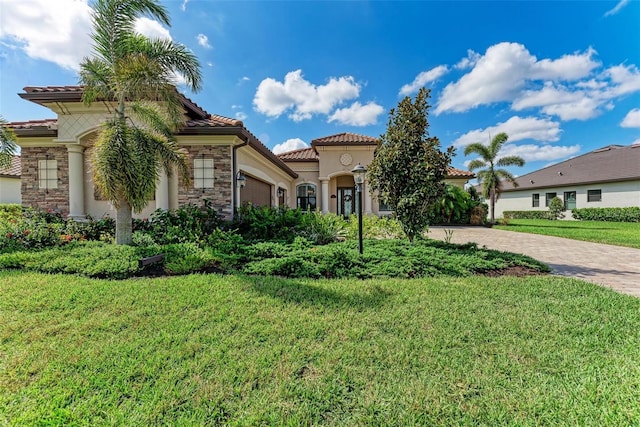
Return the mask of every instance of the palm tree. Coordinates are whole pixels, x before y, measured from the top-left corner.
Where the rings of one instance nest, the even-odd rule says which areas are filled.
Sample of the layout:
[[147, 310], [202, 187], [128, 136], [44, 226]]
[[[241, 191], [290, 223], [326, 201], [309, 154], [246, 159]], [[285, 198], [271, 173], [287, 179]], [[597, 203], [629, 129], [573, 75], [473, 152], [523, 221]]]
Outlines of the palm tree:
[[464, 155], [476, 154], [480, 156], [480, 159], [475, 159], [470, 162], [468, 168], [472, 171], [476, 169], [486, 168], [477, 172], [478, 179], [482, 186], [482, 195], [490, 200], [490, 221], [492, 225], [495, 221], [495, 204], [501, 192], [503, 182], [511, 182], [516, 188], [518, 185], [513, 175], [508, 171], [499, 167], [512, 166], [522, 166], [526, 163], [520, 156], [509, 156], [496, 159], [503, 144], [509, 139], [507, 133], [500, 133], [493, 138], [488, 146], [478, 143], [474, 143], [467, 146], [464, 151]]
[[103, 196], [116, 207], [116, 244], [130, 244], [132, 240], [132, 212], [141, 212], [155, 191], [156, 183], [162, 168], [169, 174], [174, 167], [188, 180], [188, 168], [185, 154], [177, 145], [174, 134], [184, 119], [180, 95], [176, 89], [176, 76], [181, 75], [191, 91], [198, 91], [202, 83], [198, 59], [184, 46], [169, 40], [150, 39], [134, 31], [136, 18], [149, 16], [168, 26], [170, 22], [166, 9], [156, 0], [97, 0], [93, 9], [93, 56], [81, 61], [80, 84], [84, 85], [83, 101], [88, 105], [97, 100], [111, 101], [116, 104], [113, 116], [103, 124], [95, 140], [92, 163], [95, 184]]
[[0, 115], [0, 169], [2, 169], [10, 167], [12, 162], [12, 157], [16, 154], [17, 150], [16, 138], [15, 134], [7, 125], [7, 121]]

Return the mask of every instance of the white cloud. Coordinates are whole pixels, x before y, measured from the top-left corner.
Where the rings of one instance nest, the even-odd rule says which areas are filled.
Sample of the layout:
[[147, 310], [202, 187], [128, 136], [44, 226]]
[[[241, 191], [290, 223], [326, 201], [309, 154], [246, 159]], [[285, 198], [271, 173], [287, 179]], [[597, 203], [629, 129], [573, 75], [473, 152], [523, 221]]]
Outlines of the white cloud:
[[454, 65], [454, 68], [459, 69], [465, 69], [473, 67], [478, 61], [481, 57], [481, 55], [474, 51], [468, 48], [467, 53], [467, 57], [461, 59], [458, 63]]
[[244, 76], [239, 79], [237, 84], [240, 85], [241, 85], [246, 82], [250, 81], [250, 78], [246, 76]]
[[526, 162], [541, 161], [554, 161], [567, 158], [575, 155], [579, 153], [581, 148], [580, 145], [566, 146], [543, 145], [529, 144], [518, 145], [512, 144], [505, 144], [502, 148], [498, 157], [515, 156], [521, 156]]
[[633, 141], [631, 145], [640, 145], [640, 138], [636, 139], [635, 141]]
[[483, 56], [478, 59], [473, 69], [463, 76], [456, 82], [449, 83], [443, 91], [437, 103], [436, 114], [448, 111], [457, 112], [463, 112], [481, 105], [514, 100], [529, 81], [550, 79], [555, 80], [574, 80], [587, 77], [591, 71], [600, 64], [591, 58], [597, 52], [590, 48], [585, 53], [577, 53], [563, 56], [557, 60], [545, 59], [538, 61], [522, 44], [504, 42], [489, 47]]
[[604, 72], [604, 76], [610, 80], [611, 84], [609, 87], [602, 91], [602, 96], [608, 99], [640, 91], [640, 72], [635, 65], [631, 65], [627, 66], [623, 65], [617, 65], [609, 68]]
[[147, 37], [153, 39], [172, 40], [171, 36], [168, 29], [163, 26], [159, 22], [145, 17], [140, 17], [142, 18], [138, 18], [135, 24], [135, 31], [146, 36]]
[[[30, 58], [45, 60], [56, 64], [65, 69], [78, 70], [79, 65], [83, 58], [91, 54], [91, 9], [86, 0], [0, 0], [0, 38], [7, 44], [21, 48]], [[135, 27], [136, 31], [149, 37], [165, 39], [171, 39], [169, 31], [159, 23], [143, 16], [137, 21]]]
[[187, 3], [188, 5], [189, 0], [183, 0], [183, 2], [181, 6], [181, 9], [183, 12], [186, 11]]
[[360, 91], [360, 86], [350, 75], [337, 78], [330, 78], [325, 85], [315, 85], [304, 79], [301, 69], [287, 73], [282, 83], [272, 78], [266, 78], [259, 85], [253, 100], [256, 111], [271, 117], [278, 117], [287, 111], [290, 111], [289, 117], [295, 121], [300, 121], [311, 118], [315, 114], [327, 114], [336, 106], [347, 100], [357, 98]]
[[241, 121], [243, 121], [247, 119], [248, 118], [247, 114], [241, 111], [235, 113], [235, 118]]
[[621, 127], [630, 128], [640, 128], [640, 108], [637, 108], [630, 110], [624, 118], [620, 125]]
[[209, 44], [208, 37], [204, 34], [201, 33], [196, 36], [196, 37], [198, 44], [203, 47], [207, 49], [211, 49], [213, 47]]
[[438, 79], [440, 77], [450, 71], [446, 65], [440, 65], [430, 70], [419, 73], [413, 81], [412, 83], [403, 85], [399, 92], [399, 96], [407, 96], [411, 94], [416, 92], [427, 84]]
[[366, 105], [362, 105], [358, 102], [354, 102], [350, 107], [346, 108], [338, 109], [328, 118], [328, 122], [330, 123], [335, 121], [341, 124], [356, 126], [364, 126], [376, 124], [378, 116], [384, 112], [384, 108], [374, 102], [370, 102]]
[[457, 147], [463, 147], [476, 142], [486, 144], [499, 133], [504, 132], [509, 136], [509, 140], [507, 144], [517, 141], [527, 139], [531, 139], [544, 142], [549, 142], [558, 141], [561, 131], [559, 123], [547, 118], [543, 119], [532, 117], [528, 117], [522, 118], [518, 116], [513, 116], [507, 121], [488, 128], [469, 131], [453, 141], [453, 145]]
[[611, 16], [616, 14], [631, 1], [629, 0], [620, 0], [616, 5], [615, 7], [607, 11], [604, 15], [604, 17], [606, 17]]
[[300, 138], [292, 138], [294, 139], [289, 139], [284, 142], [280, 144], [275, 145], [271, 151], [275, 154], [279, 154], [300, 149], [307, 148], [310, 146]]
[[63, 68], [77, 70], [81, 60], [91, 52], [91, 47], [89, 34], [91, 30], [90, 8], [86, 1], [60, 0], [53, 2], [49, 0], [0, 0], [0, 7], [0, 38], [17, 44], [29, 57], [53, 62]]
[[242, 109], [243, 107], [242, 105], [234, 104], [230, 107], [233, 109]]

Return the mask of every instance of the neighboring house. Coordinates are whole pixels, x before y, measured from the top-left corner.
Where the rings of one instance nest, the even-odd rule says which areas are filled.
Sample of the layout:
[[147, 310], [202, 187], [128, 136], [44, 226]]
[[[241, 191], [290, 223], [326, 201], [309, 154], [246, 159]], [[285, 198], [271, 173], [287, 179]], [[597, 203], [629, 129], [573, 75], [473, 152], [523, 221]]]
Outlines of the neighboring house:
[[0, 169], [0, 204], [21, 204], [21, 177], [20, 156], [13, 156], [11, 165], [8, 168]]
[[[312, 148], [275, 155], [254, 136], [240, 121], [208, 113], [189, 99], [181, 95], [186, 122], [176, 135], [178, 145], [187, 152], [191, 183], [188, 187], [177, 174], [161, 174], [154, 198], [138, 217], [145, 217], [156, 209], [173, 209], [188, 203], [201, 204], [205, 198], [226, 218], [230, 218], [237, 207], [247, 203], [272, 206], [281, 205], [322, 210], [347, 216], [355, 210], [354, 183], [351, 171], [358, 162], [366, 166], [372, 161], [378, 139], [347, 133], [312, 140]], [[48, 86], [44, 87], [26, 87], [20, 97], [48, 108], [58, 115], [53, 119], [10, 123], [21, 149], [22, 170], [21, 183], [22, 204], [30, 207], [55, 210], [74, 218], [113, 216], [115, 212], [110, 203], [102, 198], [93, 183], [90, 161], [94, 138], [104, 120], [112, 116], [114, 105], [109, 102], [95, 102], [89, 107], [82, 103], [82, 86]], [[384, 213], [386, 209], [371, 198], [365, 184], [364, 213]], [[448, 179], [461, 186], [474, 177], [472, 173], [451, 168]]]
[[519, 187], [515, 188], [506, 183], [496, 205], [496, 217], [501, 217], [504, 211], [547, 210], [551, 199], [557, 196], [561, 198], [567, 211], [574, 208], [601, 207], [621, 207], [640, 206], [640, 143], [628, 146], [611, 145], [516, 178]]

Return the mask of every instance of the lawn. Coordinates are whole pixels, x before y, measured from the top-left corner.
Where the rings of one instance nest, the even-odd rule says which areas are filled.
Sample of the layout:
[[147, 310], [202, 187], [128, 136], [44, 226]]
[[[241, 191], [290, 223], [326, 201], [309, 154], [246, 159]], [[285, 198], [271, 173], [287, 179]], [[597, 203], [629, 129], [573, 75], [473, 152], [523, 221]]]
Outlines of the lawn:
[[563, 220], [559, 221], [545, 220], [511, 219], [507, 225], [495, 225], [494, 227], [499, 229], [560, 237], [578, 240], [636, 248], [640, 248], [640, 223], [622, 222], [580, 221], [573, 221]]
[[400, 280], [320, 280], [265, 277], [203, 275], [115, 281], [0, 270], [0, 425], [520, 425], [636, 425], [640, 417], [640, 300], [580, 281], [550, 276], [443, 278]]

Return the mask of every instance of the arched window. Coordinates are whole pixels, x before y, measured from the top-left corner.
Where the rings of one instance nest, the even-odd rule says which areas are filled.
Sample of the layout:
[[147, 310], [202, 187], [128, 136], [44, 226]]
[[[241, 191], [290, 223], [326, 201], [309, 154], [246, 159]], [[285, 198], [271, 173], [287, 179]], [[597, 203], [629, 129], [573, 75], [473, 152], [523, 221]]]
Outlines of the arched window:
[[316, 186], [312, 184], [303, 184], [298, 186], [297, 187], [297, 207], [303, 210], [309, 210], [311, 211], [316, 210]]

